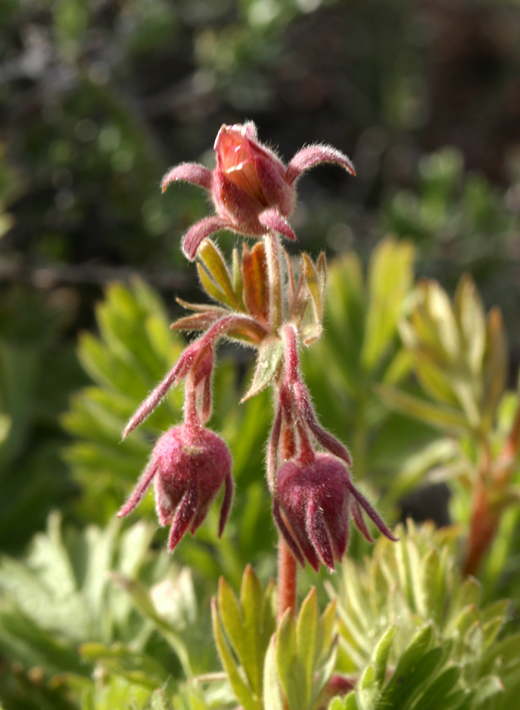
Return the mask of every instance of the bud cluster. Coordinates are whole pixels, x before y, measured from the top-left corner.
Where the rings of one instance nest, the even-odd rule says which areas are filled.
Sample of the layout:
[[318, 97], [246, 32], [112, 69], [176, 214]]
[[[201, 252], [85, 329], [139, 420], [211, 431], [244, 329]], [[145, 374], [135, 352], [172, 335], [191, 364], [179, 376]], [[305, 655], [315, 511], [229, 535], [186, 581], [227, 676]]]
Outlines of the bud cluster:
[[[349, 472], [352, 462], [348, 449], [320, 425], [313, 408], [308, 391], [299, 374], [297, 350], [297, 331], [291, 323], [282, 328], [285, 350], [285, 371], [278, 393], [277, 409], [269, 444], [268, 474], [273, 496], [273, 514], [282, 535], [296, 558], [303, 566], [306, 560], [317, 571], [321, 563], [333, 571], [335, 560], [340, 561], [344, 554], [348, 543], [350, 514], [366, 539], [373, 542], [362, 514], [363, 509], [382, 533], [391, 539], [395, 539], [377, 512], [351, 481]], [[315, 450], [316, 443], [329, 453], [320, 453]]]
[[[313, 342], [321, 333], [326, 275], [324, 254], [315, 263], [303, 253], [296, 278], [292, 262], [280, 244], [279, 235], [295, 240], [295, 235], [287, 220], [295, 207], [295, 184], [304, 171], [322, 162], [334, 162], [354, 174], [354, 168], [347, 157], [330, 146], [317, 145], [302, 149], [286, 167], [274, 152], [258, 141], [254, 123], [222, 127], [215, 142], [216, 166], [213, 172], [199, 164], [185, 163], [174, 168], [163, 178], [163, 190], [172, 182], [187, 181], [209, 190], [216, 213], [193, 226], [183, 238], [183, 250], [188, 259], [199, 259], [197, 266], [202, 287], [218, 305], [193, 305], [178, 301], [194, 313], [172, 324], [175, 329], [201, 332], [200, 336], [186, 348], [170, 372], [137, 410], [125, 429], [124, 437], [147, 418], [172, 386], [185, 381], [184, 422], [160, 436], [146, 468], [119, 516], [124, 517], [134, 510], [153, 481], [159, 523], [171, 526], [168, 547], [172, 551], [187, 531], [196, 532], [221, 488], [225, 487], [219, 523], [220, 536], [230, 512], [233, 495], [232, 460], [228, 448], [219, 436], [205, 427], [212, 412], [211, 380], [218, 340], [225, 337], [253, 346], [257, 351], [257, 366], [245, 399], [272, 385], [275, 395], [275, 414], [268, 447], [268, 481], [273, 500], [273, 515], [281, 534], [296, 560], [317, 570], [321, 563], [333, 571], [335, 562], [342, 559], [348, 543], [350, 515], [367, 540], [372, 540], [363, 516], [363, 510], [385, 536], [395, 539], [373, 507], [355, 487], [350, 477], [351, 457], [345, 446], [320, 426], [298, 366], [298, 344]], [[207, 237], [223, 228], [258, 240], [250, 250], [245, 243], [240, 256], [235, 249], [230, 269], [214, 243]]]

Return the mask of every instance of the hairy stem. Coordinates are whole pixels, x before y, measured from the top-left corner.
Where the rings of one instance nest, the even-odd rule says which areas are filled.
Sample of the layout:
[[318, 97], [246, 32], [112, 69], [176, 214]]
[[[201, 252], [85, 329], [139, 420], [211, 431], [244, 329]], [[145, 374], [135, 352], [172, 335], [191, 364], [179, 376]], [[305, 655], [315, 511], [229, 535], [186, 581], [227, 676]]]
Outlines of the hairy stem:
[[294, 615], [296, 615], [297, 580], [297, 563], [290, 549], [281, 536], [279, 540], [278, 563], [278, 619], [280, 619], [289, 608]]
[[270, 302], [269, 306], [270, 314], [270, 329], [271, 333], [276, 333], [282, 324], [283, 314], [282, 270], [281, 270], [280, 247], [279, 236], [273, 233], [267, 233], [264, 238], [267, 260], [269, 287]]
[[[283, 323], [283, 301], [282, 274], [279, 237], [273, 233], [267, 233], [264, 238], [265, 248], [267, 257], [270, 303], [270, 333], [277, 333]], [[288, 608], [296, 616], [297, 568], [297, 561], [280, 534], [279, 543], [278, 566], [278, 614], [280, 619]], [[283, 462], [294, 455], [294, 437], [291, 430], [284, 427], [281, 414], [282, 403], [278, 402], [279, 411], [274, 424], [272, 435], [272, 447], [269, 458], [269, 480], [270, 488], [275, 489], [276, 467], [278, 463], [275, 447], [278, 446], [279, 457]]]
[[[280, 619], [289, 608], [295, 616], [297, 609], [297, 563], [291, 551], [280, 533], [279, 538], [278, 569], [278, 618]], [[282, 462], [294, 456], [294, 437], [292, 429], [286, 428], [281, 437], [280, 442], [280, 453]]]
[[[296, 615], [297, 607], [297, 562], [288, 546], [280, 533], [279, 540], [278, 567], [278, 618], [281, 619], [284, 613], [289, 609]], [[291, 428], [285, 428], [280, 439], [279, 449], [281, 460], [284, 461], [294, 456], [294, 436]]]

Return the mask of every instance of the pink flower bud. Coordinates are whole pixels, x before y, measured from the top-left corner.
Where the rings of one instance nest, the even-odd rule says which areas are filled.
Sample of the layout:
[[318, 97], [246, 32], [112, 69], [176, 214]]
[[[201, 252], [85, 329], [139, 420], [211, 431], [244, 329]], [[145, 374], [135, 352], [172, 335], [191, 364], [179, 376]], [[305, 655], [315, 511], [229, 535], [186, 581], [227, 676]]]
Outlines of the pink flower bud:
[[317, 572], [321, 562], [333, 572], [335, 560], [339, 562], [345, 553], [349, 536], [349, 517], [351, 513], [357, 527], [369, 541], [373, 541], [364, 521], [361, 510], [361, 505], [381, 532], [392, 540], [396, 539], [370, 504], [354, 486], [345, 465], [340, 459], [325, 453], [317, 453], [313, 460], [292, 459], [282, 465], [277, 473], [275, 486], [273, 512], [275, 519], [282, 534], [295, 557], [303, 566], [306, 559]]
[[202, 523], [212, 503], [223, 484], [225, 488], [220, 515], [219, 536], [221, 535], [229, 514], [233, 495], [232, 457], [224, 441], [215, 433], [200, 426], [182, 424], [167, 431], [157, 442], [147, 466], [128, 500], [118, 513], [118, 517], [124, 517], [134, 510], [154, 479], [156, 512], [161, 526], [172, 525], [167, 548], [172, 551], [188, 530], [193, 534]]
[[183, 242], [184, 253], [190, 260], [194, 259], [198, 248], [202, 240], [221, 229], [228, 229], [247, 236], [259, 237], [268, 232], [277, 232], [290, 239], [296, 239], [295, 235], [287, 220], [293, 210], [296, 197], [296, 182], [303, 172], [321, 163], [336, 163], [355, 175], [354, 167], [347, 156], [330, 146], [324, 145], [309, 146], [298, 152], [286, 167], [274, 152], [258, 141], [255, 125], [251, 121], [242, 125], [222, 126], [215, 141], [217, 164], [213, 172], [201, 165], [193, 163], [184, 163], [173, 168], [164, 177], [162, 183], [163, 192], [171, 182], [186, 181], [210, 191], [217, 215], [203, 219], [192, 227], [185, 236]]
[[276, 482], [274, 515], [283, 536], [298, 560], [304, 566], [304, 557], [317, 572], [321, 561], [333, 572], [335, 560], [341, 560], [346, 550], [348, 539], [348, 527], [350, 503], [350, 495], [347, 485], [348, 475], [344, 464], [336, 458], [327, 454], [317, 454], [312, 462], [304, 464], [298, 460], [291, 460], [284, 464], [278, 472]]

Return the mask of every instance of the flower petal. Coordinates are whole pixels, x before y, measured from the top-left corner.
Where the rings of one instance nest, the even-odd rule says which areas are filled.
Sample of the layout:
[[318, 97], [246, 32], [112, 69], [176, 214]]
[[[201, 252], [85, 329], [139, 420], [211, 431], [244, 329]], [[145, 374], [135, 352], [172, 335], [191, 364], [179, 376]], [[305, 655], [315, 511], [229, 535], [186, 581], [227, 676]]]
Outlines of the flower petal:
[[310, 146], [299, 151], [290, 162], [287, 170], [286, 179], [289, 184], [294, 183], [300, 176], [304, 172], [322, 163], [335, 163], [340, 165], [353, 175], [356, 174], [354, 166], [348, 157], [340, 151], [331, 146], [318, 144], [320, 145]]
[[187, 182], [204, 188], [210, 190], [212, 186], [212, 172], [202, 165], [195, 163], [182, 163], [169, 171], [163, 178], [161, 182], [161, 187], [163, 193], [171, 182]]
[[199, 246], [205, 238], [218, 231], [226, 226], [225, 222], [218, 217], [212, 216], [204, 219], [192, 226], [183, 238], [182, 245], [182, 249], [186, 257], [191, 261], [195, 260], [196, 253]]

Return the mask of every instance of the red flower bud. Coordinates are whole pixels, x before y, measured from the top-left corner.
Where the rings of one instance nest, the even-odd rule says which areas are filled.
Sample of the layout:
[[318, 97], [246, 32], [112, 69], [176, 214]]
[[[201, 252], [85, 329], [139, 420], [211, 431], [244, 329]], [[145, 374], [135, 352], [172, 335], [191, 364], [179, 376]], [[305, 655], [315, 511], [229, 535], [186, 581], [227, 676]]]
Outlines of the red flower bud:
[[333, 572], [335, 560], [340, 561], [346, 550], [349, 534], [349, 517], [351, 513], [357, 527], [369, 541], [373, 541], [362, 516], [361, 505], [382, 533], [391, 539], [396, 540], [378, 514], [354, 486], [344, 463], [339, 459], [328, 454], [318, 453], [311, 462], [295, 459], [286, 462], [277, 473], [275, 487], [273, 513], [281, 533], [296, 558], [303, 566], [306, 559], [317, 572], [321, 562]]
[[215, 206], [216, 216], [208, 217], [193, 226], [184, 237], [183, 250], [190, 260], [194, 260], [198, 247], [203, 239], [224, 228], [248, 236], [261, 236], [268, 232], [277, 232], [290, 239], [296, 239], [295, 235], [287, 220], [293, 210], [296, 197], [295, 183], [303, 172], [323, 162], [337, 163], [354, 175], [354, 167], [346, 155], [328, 145], [309, 146], [298, 152], [287, 166], [268, 148], [258, 141], [255, 124], [249, 122], [242, 125], [222, 126], [215, 141], [217, 164], [213, 172], [201, 165], [193, 163], [185, 163], [175, 167], [167, 173], [162, 182], [163, 191], [171, 182], [186, 181], [209, 190]]
[[291, 460], [284, 464], [278, 472], [276, 482], [274, 516], [287, 543], [302, 565], [305, 558], [317, 572], [321, 561], [332, 571], [334, 567], [334, 560], [341, 560], [347, 548], [350, 495], [347, 485], [348, 474], [344, 464], [336, 458], [327, 454], [317, 454], [312, 462], [304, 464], [298, 460]]
[[280, 216], [287, 217], [292, 213], [295, 196], [294, 186], [286, 181], [286, 168], [275, 154], [257, 141], [256, 130], [253, 123], [247, 123], [243, 125], [222, 126], [217, 136], [214, 147], [217, 155], [217, 166], [214, 172], [213, 197], [218, 215], [225, 215], [232, 223], [236, 223], [238, 231], [257, 236], [265, 235], [266, 225], [260, 222], [260, 215], [269, 207], [276, 208]]
[[118, 517], [124, 517], [134, 510], [154, 479], [156, 512], [161, 526], [171, 525], [168, 547], [171, 552], [188, 530], [193, 534], [204, 520], [211, 504], [224, 484], [225, 488], [219, 523], [219, 536], [221, 535], [229, 514], [233, 495], [233, 480], [231, 475], [232, 457], [224, 441], [215, 433], [200, 426], [182, 424], [167, 431], [157, 442], [147, 466], [128, 500], [118, 513]]

